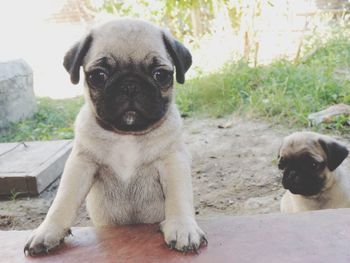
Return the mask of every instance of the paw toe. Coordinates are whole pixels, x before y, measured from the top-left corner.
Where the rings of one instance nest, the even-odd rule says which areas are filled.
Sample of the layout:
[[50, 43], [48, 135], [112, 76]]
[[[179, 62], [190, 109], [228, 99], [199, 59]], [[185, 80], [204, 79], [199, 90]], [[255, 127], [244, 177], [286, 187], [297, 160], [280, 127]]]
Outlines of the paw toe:
[[64, 239], [67, 235], [71, 235], [71, 233], [70, 229], [66, 231], [51, 232], [47, 231], [34, 231], [32, 235], [29, 239], [24, 248], [24, 254], [27, 256], [32, 256], [44, 254], [47, 254], [59, 247], [64, 241]]
[[175, 240], [173, 240], [168, 243], [168, 247], [171, 249], [174, 249], [176, 246], [177, 241]]
[[205, 235], [203, 234], [202, 236], [201, 234], [200, 245], [207, 246], [208, 245], [208, 241]]

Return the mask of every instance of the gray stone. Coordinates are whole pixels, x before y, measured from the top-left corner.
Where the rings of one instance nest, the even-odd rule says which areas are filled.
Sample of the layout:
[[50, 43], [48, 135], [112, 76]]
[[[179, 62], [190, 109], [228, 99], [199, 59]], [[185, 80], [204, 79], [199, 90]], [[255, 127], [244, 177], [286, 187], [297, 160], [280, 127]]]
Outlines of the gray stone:
[[63, 170], [64, 166], [72, 147], [72, 141], [68, 140], [62, 140], [58, 141], [41, 141], [21, 143], [6, 143], [0, 144], [0, 197], [4, 197], [13, 195], [30, 196], [37, 195], [47, 188], [48, 186], [60, 176]]
[[36, 103], [33, 88], [33, 72], [29, 65], [23, 59], [19, 59], [5, 62], [0, 62], [0, 129], [8, 127], [11, 122], [16, 122], [22, 119], [30, 117], [36, 112]]
[[350, 106], [346, 104], [338, 104], [328, 107], [328, 108], [318, 112], [309, 114], [308, 118], [309, 120], [312, 125], [317, 125], [321, 123], [330, 123], [334, 121], [337, 116], [342, 115], [350, 116]]

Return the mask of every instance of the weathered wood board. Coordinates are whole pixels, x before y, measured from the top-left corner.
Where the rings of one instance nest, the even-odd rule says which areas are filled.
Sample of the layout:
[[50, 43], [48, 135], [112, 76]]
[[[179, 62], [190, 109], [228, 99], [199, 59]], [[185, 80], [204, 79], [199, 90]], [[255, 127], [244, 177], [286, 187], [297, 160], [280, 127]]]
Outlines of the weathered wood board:
[[60, 176], [63, 170], [64, 166], [72, 147], [72, 141], [68, 140], [61, 140], [57, 141], [37, 141], [21, 143], [4, 143], [0, 144], [0, 197], [4, 197], [12, 195], [30, 196], [37, 195], [40, 193], [55, 180]]

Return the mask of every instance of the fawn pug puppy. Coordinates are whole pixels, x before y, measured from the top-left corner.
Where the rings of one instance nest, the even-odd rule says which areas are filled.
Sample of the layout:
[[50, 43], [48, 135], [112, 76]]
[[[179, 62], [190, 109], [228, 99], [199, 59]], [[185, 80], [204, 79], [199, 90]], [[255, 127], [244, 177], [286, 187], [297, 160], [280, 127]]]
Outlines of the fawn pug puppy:
[[80, 78], [79, 72], [82, 65], [85, 76], [85, 104], [76, 118], [74, 146], [65, 167], [56, 197], [44, 221], [31, 235], [25, 247], [25, 253], [32, 255], [49, 252], [58, 246], [68, 234], [79, 207], [86, 198], [88, 211], [94, 225], [98, 226], [118, 224], [151, 223], [161, 222], [161, 229], [168, 246], [180, 251], [197, 250], [206, 239], [204, 232], [197, 225], [194, 214], [191, 178], [191, 159], [182, 137], [182, 121], [173, 97], [173, 74], [175, 66], [177, 82], [184, 83], [186, 71], [191, 67], [192, 60], [190, 52], [167, 32], [147, 22], [131, 19], [121, 19], [104, 24], [94, 29], [85, 37], [68, 51], [64, 59], [64, 66], [70, 75], [72, 83], [77, 84]]
[[323, 135], [311, 132], [296, 132], [284, 138], [279, 153], [279, 161], [278, 166], [283, 172], [283, 177], [282, 181], [283, 187], [287, 190], [281, 201], [281, 212], [286, 213], [321, 209], [334, 208], [350, 207], [350, 173], [341, 164], [348, 155], [349, 152], [345, 145], [328, 136]]

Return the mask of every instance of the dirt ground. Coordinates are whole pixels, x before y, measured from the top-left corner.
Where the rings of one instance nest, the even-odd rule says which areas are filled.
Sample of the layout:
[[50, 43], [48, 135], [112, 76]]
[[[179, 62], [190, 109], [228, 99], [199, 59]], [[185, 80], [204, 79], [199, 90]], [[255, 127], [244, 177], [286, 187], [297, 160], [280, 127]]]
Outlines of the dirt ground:
[[[192, 154], [193, 160], [192, 169], [196, 217], [207, 217], [220, 215], [240, 215], [270, 213], [279, 211], [279, 201], [284, 191], [281, 185], [281, 175], [277, 168], [277, 152], [282, 138], [292, 131], [274, 126], [262, 121], [242, 119], [238, 117], [233, 116], [219, 119], [185, 119], [185, 137]], [[32, 229], [38, 226], [43, 220], [56, 192], [59, 182], [59, 179], [37, 198], [25, 198], [8, 201], [0, 201], [0, 230], [14, 230]], [[86, 226], [91, 224], [84, 206], [80, 210], [78, 217], [75, 222], [75, 226]], [[229, 124], [227, 128], [221, 128], [217, 126]]]

